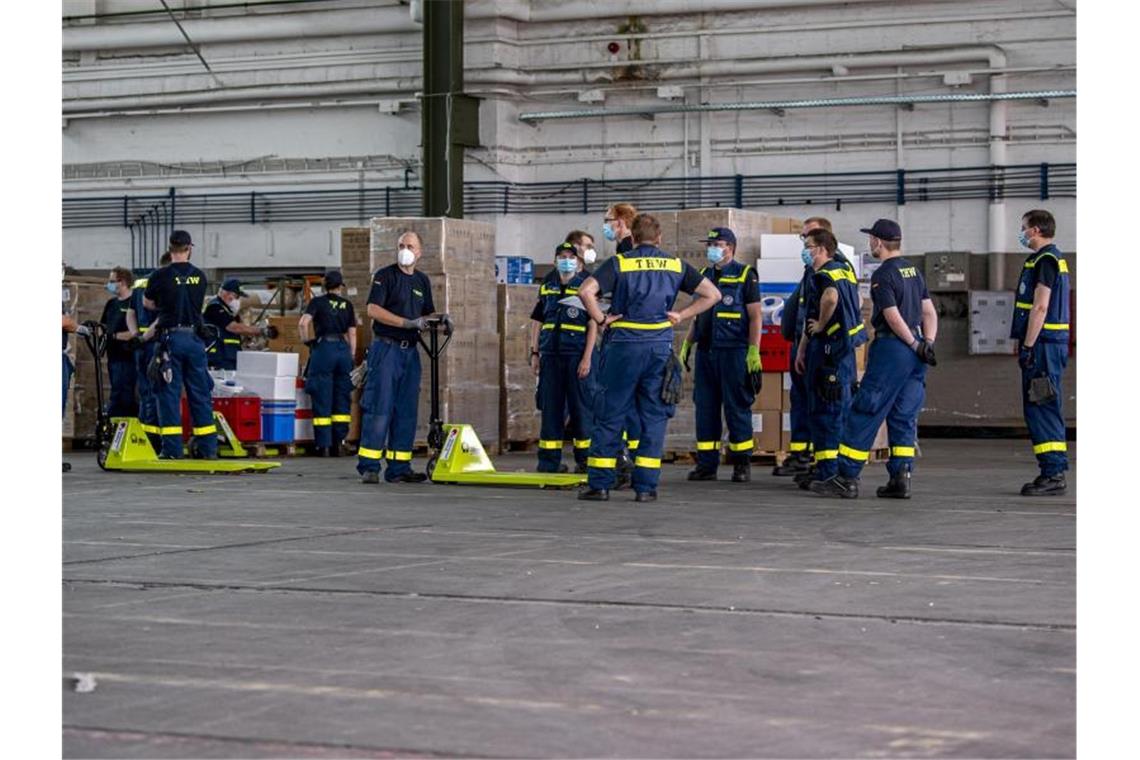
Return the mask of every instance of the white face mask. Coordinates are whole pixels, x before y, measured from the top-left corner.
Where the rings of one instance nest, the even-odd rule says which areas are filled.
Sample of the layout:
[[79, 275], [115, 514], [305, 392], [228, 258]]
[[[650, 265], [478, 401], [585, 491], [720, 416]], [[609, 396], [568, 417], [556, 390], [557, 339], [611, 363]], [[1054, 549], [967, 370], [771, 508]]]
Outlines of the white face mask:
[[408, 267], [413, 265], [415, 261], [415, 255], [413, 251], [406, 248], [398, 249], [397, 261], [400, 266]]
[[240, 297], [234, 297], [228, 304], [229, 307], [235, 315], [240, 309]]
[[586, 248], [583, 252], [583, 260], [586, 265], [590, 265], [594, 263], [597, 257], [597, 251], [592, 247]]

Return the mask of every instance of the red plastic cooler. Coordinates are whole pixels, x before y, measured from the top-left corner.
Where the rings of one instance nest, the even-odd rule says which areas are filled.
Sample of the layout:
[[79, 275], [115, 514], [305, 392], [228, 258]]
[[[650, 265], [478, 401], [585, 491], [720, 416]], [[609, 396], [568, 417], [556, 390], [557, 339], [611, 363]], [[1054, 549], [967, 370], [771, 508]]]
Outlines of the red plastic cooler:
[[[252, 396], [213, 397], [213, 410], [221, 412], [240, 442], [255, 442], [261, 440], [261, 398]], [[192, 425], [186, 398], [183, 396], [181, 403], [183, 433], [184, 437], [190, 438]]]

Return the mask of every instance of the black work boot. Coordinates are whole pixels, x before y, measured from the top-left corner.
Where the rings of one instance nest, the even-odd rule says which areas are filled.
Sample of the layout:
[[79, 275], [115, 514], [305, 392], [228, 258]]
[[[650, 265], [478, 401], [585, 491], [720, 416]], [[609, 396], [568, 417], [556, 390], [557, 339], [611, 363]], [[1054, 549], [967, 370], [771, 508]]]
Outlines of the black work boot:
[[705, 469], [698, 465], [698, 466], [689, 472], [687, 476], [687, 480], [692, 481], [713, 481], [717, 480], [717, 471]]
[[836, 475], [824, 481], [812, 481], [808, 489], [818, 495], [848, 499], [858, 498], [858, 480], [845, 478], [840, 475]]
[[905, 470], [890, 478], [886, 485], [877, 488], [876, 493], [877, 497], [884, 498], [911, 499], [911, 471]]
[[587, 487], [580, 490], [577, 497], [579, 500], [596, 501], [609, 501], [609, 491], [604, 489], [593, 489]]
[[788, 455], [783, 462], [775, 467], [772, 472], [773, 476], [787, 477], [797, 475], [811, 468], [812, 461], [809, 454], [796, 452]]
[[745, 462], [743, 463], [738, 463], [734, 465], [731, 481], [738, 483], [749, 482], [751, 479], [751, 468], [750, 463]]
[[810, 490], [810, 485], [814, 478], [815, 470], [814, 465], [806, 470], [799, 473], [794, 476], [794, 481], [801, 490]]
[[657, 499], [657, 491], [649, 491], [647, 492], [637, 492], [635, 496], [635, 502], [655, 502]]
[[379, 484], [379, 474], [376, 472], [370, 471], [362, 474], [361, 479], [361, 483], [366, 484]]
[[428, 478], [426, 473], [410, 471], [396, 476], [390, 479], [389, 482], [394, 483], [420, 483], [425, 482]]
[[1039, 475], [1033, 482], [1024, 484], [1021, 490], [1021, 495], [1026, 496], [1051, 496], [1064, 495], [1067, 491], [1067, 483], [1064, 473], [1060, 473], [1054, 476], [1049, 476]]

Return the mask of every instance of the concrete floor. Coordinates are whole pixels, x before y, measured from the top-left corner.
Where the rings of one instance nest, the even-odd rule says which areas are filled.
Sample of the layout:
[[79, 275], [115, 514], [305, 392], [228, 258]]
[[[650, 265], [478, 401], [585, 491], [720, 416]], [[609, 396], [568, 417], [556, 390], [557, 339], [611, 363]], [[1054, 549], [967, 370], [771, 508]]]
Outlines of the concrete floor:
[[[860, 501], [818, 500], [758, 467], [749, 486], [683, 483], [686, 467], [665, 466], [660, 502], [642, 507], [621, 492], [609, 504], [578, 503], [570, 493], [412, 485], [360, 486], [348, 460], [289, 459], [279, 471], [259, 476], [141, 476], [100, 472], [90, 454], [68, 454], [75, 470], [64, 477], [64, 671], [94, 673], [96, 691], [63, 695], [65, 757], [366, 757], [421, 756], [590, 757], [1072, 757], [1075, 752], [1075, 476], [1067, 498], [1023, 499], [1016, 492], [1035, 472], [1028, 443], [1015, 441], [932, 441], [925, 444], [911, 503], [875, 499], [874, 486], [885, 480], [881, 465], [868, 468]], [[501, 457], [499, 468], [531, 466], [531, 456]]]

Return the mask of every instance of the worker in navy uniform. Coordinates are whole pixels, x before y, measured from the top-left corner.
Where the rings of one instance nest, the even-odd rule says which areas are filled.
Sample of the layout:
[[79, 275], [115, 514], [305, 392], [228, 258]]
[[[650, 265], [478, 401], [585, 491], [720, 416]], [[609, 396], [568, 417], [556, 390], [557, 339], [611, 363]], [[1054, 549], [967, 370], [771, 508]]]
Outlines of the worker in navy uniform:
[[138, 343], [135, 332], [129, 323], [128, 316], [131, 310], [131, 286], [134, 278], [130, 270], [116, 266], [111, 272], [105, 287], [112, 296], [106, 303], [99, 321], [105, 328], [107, 335], [106, 357], [110, 391], [106, 413], [111, 417], [134, 417], [139, 409], [136, 393], [137, 373], [133, 352]]
[[299, 322], [299, 333], [311, 352], [306, 368], [305, 388], [312, 400], [314, 444], [318, 456], [339, 456], [341, 444], [346, 436], [351, 422], [351, 403], [353, 359], [356, 351], [356, 317], [352, 303], [345, 299], [343, 276], [339, 271], [329, 271], [324, 278], [324, 294], [311, 300]]
[[201, 270], [189, 262], [193, 246], [191, 236], [185, 230], [175, 230], [170, 237], [171, 264], [150, 274], [144, 294], [144, 306], [157, 312], [158, 345], [156, 351], [166, 349], [170, 358], [170, 382], [164, 382], [157, 392], [161, 449], [160, 458], [177, 459], [183, 456], [180, 400], [184, 386], [191, 418], [193, 441], [191, 448], [193, 455], [205, 459], [217, 459], [217, 431], [214, 422], [211, 396], [212, 382], [208, 372], [203, 334], [202, 306], [208, 289], [207, 278]]
[[[128, 323], [140, 340], [134, 355], [137, 381], [139, 405], [138, 417], [142, 428], [156, 451], [161, 449], [158, 416], [157, 388], [153, 387], [147, 371], [154, 354], [158, 332], [155, 323], [157, 313], [145, 307], [144, 302], [145, 289], [149, 281], [149, 277], [139, 277], [132, 283], [131, 309], [128, 313]], [[160, 267], [169, 265], [171, 260], [170, 254], [167, 250], [160, 258]]]
[[816, 229], [806, 235], [804, 246], [812, 255], [813, 271], [805, 301], [806, 315], [804, 336], [798, 347], [795, 365], [796, 371], [804, 375], [809, 395], [809, 416], [814, 454], [814, 470], [811, 480], [798, 479], [801, 488], [808, 489], [812, 482], [827, 480], [837, 473], [838, 441], [850, 405], [852, 386], [856, 379], [854, 348], [867, 340], [860, 312], [860, 301], [855, 274], [850, 264], [836, 260], [837, 242], [833, 234], [823, 229]]
[[[636, 247], [627, 254], [618, 254], [604, 262], [581, 286], [579, 294], [591, 318], [600, 326], [608, 327], [598, 373], [599, 393], [595, 403], [595, 417], [588, 462], [588, 486], [579, 493], [580, 500], [608, 501], [609, 491], [617, 483], [616, 465], [621, 446], [621, 432], [632, 408], [637, 413], [642, 431], [633, 464], [632, 485], [638, 502], [655, 501], [667, 420], [675, 413], [675, 403], [665, 399], [679, 397], [680, 367], [672, 351], [674, 325], [713, 307], [721, 295], [715, 286], [690, 265], [660, 250], [660, 226], [655, 217], [644, 213], [636, 217], [632, 226]], [[679, 311], [672, 310], [679, 291], [696, 295], [691, 304]], [[611, 313], [606, 317], [599, 307], [597, 297], [601, 292], [612, 292]]]
[[204, 319], [206, 323], [214, 326], [218, 331], [217, 339], [207, 349], [208, 366], [212, 369], [219, 369], [233, 371], [237, 369], [237, 354], [241, 349], [241, 336], [253, 336], [276, 337], [276, 328], [271, 326], [259, 327], [242, 324], [239, 317], [240, 301], [247, 294], [242, 290], [240, 281], [236, 278], [228, 278], [223, 283], [216, 296], [208, 303], [204, 312]]
[[594, 238], [587, 232], [580, 230], [573, 230], [566, 236], [565, 241], [574, 245], [584, 264], [584, 271], [588, 274], [592, 273], [592, 268], [596, 261], [597, 255]]
[[[635, 245], [631, 229], [634, 220], [638, 214], [636, 207], [628, 203], [616, 203], [607, 209], [603, 223], [603, 236], [609, 241], [616, 243], [616, 254], [628, 254], [634, 249]], [[629, 487], [632, 475], [633, 461], [639, 446], [641, 429], [639, 419], [635, 410], [630, 409], [622, 436], [623, 446], [618, 458], [618, 481], [615, 488], [619, 490]]]
[[716, 480], [720, 459], [723, 420], [728, 429], [728, 459], [733, 465], [732, 482], [750, 481], [750, 458], [753, 447], [752, 406], [756, 395], [750, 378], [759, 375], [762, 369], [759, 347], [762, 316], [757, 273], [754, 268], [735, 261], [736, 237], [731, 229], [718, 227], [707, 232], [705, 253], [711, 265], [700, 271], [720, 290], [721, 297], [714, 307], [698, 316], [682, 345], [681, 361], [687, 367], [695, 346], [694, 400], [697, 442], [697, 466], [688, 475], [689, 480]]
[[1070, 278], [1068, 265], [1054, 241], [1056, 224], [1051, 212], [1033, 209], [1022, 217], [1019, 243], [1032, 251], [1023, 265], [1016, 292], [1011, 337], [1018, 341], [1018, 362], [1020, 367], [1024, 415], [1041, 475], [1022, 487], [1021, 494], [1027, 496], [1061, 495], [1067, 492], [1066, 472], [1069, 468], [1063, 405], [1062, 376], [1068, 362], [1070, 330]]
[[826, 481], [812, 483], [811, 490], [819, 494], [847, 498], [857, 498], [860, 472], [869, 457], [871, 445], [884, 418], [887, 423], [890, 452], [887, 468], [889, 479], [886, 485], [877, 489], [877, 497], [909, 499], [917, 433], [917, 420], [924, 401], [927, 365], [935, 365], [934, 343], [938, 327], [937, 314], [922, 275], [901, 253], [901, 228], [893, 220], [879, 219], [872, 227], [860, 230], [870, 236], [869, 249], [873, 257], [882, 262], [871, 278], [872, 318], [875, 340], [870, 346], [866, 372], [853, 399], [840, 440], [837, 475]]
[[560, 304], [561, 300], [577, 294], [587, 275], [576, 245], [564, 241], [555, 248], [555, 268], [541, 283], [537, 302], [531, 314], [531, 364], [538, 379], [538, 397], [542, 414], [538, 455], [538, 472], [567, 472], [567, 467], [561, 463], [565, 431], [569, 428], [576, 466], [575, 472], [584, 473], [590, 444], [591, 417], [587, 399], [587, 382], [591, 373], [597, 326], [581, 308]]
[[[790, 373], [789, 403], [790, 441], [788, 445], [788, 454], [782, 463], [773, 468], [774, 476], [801, 476], [810, 477], [813, 464], [811, 444], [810, 403], [803, 374], [796, 371], [793, 363]], [[801, 252], [801, 258], [804, 268], [801, 278], [792, 294], [785, 302], [782, 314], [781, 334], [790, 344], [791, 357], [795, 356], [805, 328], [806, 316], [805, 300], [813, 272], [811, 252], [805, 248]], [[822, 228], [832, 233], [831, 221], [822, 217], [810, 217], [804, 220], [800, 237], [802, 242], [812, 230]], [[847, 258], [837, 249], [836, 260], [845, 262]]]
[[412, 451], [417, 423], [417, 408], [421, 375], [421, 364], [417, 345], [419, 332], [427, 327], [425, 318], [434, 312], [430, 279], [414, 267], [422, 254], [422, 239], [413, 231], [407, 231], [398, 238], [397, 262], [374, 272], [366, 313], [373, 321], [374, 339], [369, 348], [367, 360], [367, 378], [360, 400], [363, 416], [357, 466], [364, 484], [378, 483], [382, 457], [388, 462], [384, 475], [386, 482], [423, 482], [428, 476], [411, 470]]

